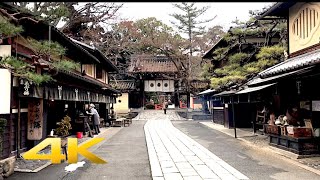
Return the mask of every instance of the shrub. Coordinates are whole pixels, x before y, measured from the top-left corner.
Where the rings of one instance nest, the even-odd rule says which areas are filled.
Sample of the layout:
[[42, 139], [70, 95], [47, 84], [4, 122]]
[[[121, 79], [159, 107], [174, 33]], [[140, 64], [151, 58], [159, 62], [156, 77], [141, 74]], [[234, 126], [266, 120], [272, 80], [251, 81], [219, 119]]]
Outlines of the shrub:
[[60, 136], [65, 136], [69, 135], [69, 130], [73, 129], [72, 128], [70, 123], [71, 119], [69, 116], [65, 116], [61, 121], [62, 122], [57, 122], [58, 128], [56, 130], [56, 134]]
[[155, 106], [151, 104], [147, 104], [145, 107], [147, 108], [145, 109], [154, 109], [155, 107]]

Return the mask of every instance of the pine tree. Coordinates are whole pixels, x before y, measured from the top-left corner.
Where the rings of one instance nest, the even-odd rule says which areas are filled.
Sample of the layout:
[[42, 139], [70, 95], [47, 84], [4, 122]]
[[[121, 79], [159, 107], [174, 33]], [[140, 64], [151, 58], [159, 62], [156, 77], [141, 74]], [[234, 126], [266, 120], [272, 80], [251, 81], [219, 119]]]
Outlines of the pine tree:
[[188, 47], [189, 52], [188, 73], [188, 80], [187, 85], [186, 83], [188, 93], [187, 102], [187, 106], [189, 109], [190, 105], [190, 92], [191, 64], [193, 52], [193, 38], [197, 36], [205, 34], [204, 33], [205, 27], [200, 25], [211, 21], [215, 18], [213, 18], [204, 20], [199, 20], [199, 17], [205, 13], [210, 7], [211, 6], [206, 6], [199, 8], [195, 6], [195, 3], [188, 3], [184, 2], [180, 4], [173, 4], [173, 6], [179, 9], [184, 12], [181, 14], [175, 13], [169, 15], [173, 17], [177, 20], [177, 24], [176, 22], [172, 22], [174, 26], [178, 28], [181, 32], [188, 35], [189, 44]]

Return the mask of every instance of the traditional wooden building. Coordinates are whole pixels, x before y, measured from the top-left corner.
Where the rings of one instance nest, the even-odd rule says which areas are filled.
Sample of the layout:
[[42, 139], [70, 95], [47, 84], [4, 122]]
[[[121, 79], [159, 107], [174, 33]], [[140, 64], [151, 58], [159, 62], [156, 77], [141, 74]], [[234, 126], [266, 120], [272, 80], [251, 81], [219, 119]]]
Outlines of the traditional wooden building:
[[[209, 88], [210, 86], [210, 81], [208, 80], [193, 79], [190, 83], [191, 96], [190, 97], [190, 108], [194, 110], [200, 110], [200, 109], [205, 113], [209, 112], [208, 111], [208, 106], [203, 98], [202, 98], [197, 94]], [[180, 104], [180, 108], [186, 108], [186, 103], [181, 102]], [[180, 91], [183, 93], [187, 91], [185, 90], [187, 89], [183, 88]]]
[[[276, 84], [274, 93], [269, 95], [275, 101], [272, 105], [273, 110], [276, 117], [283, 115], [287, 117], [290, 129], [283, 125], [275, 126], [269, 122], [268, 133], [270, 136], [270, 144], [274, 146], [288, 150], [298, 154], [306, 154], [319, 153], [319, 137], [320, 123], [319, 119], [320, 115], [319, 107], [320, 97], [318, 93], [320, 89], [315, 85], [319, 78], [320, 55], [319, 50], [320, 45], [319, 40], [319, 23], [320, 3], [316, 2], [280, 2], [275, 4], [264, 13], [257, 18], [262, 21], [266, 19], [279, 18], [287, 19], [289, 42], [288, 44], [289, 58], [283, 62], [267, 69], [259, 73], [260, 74], [247, 84], [251, 88], [256, 88], [272, 84]], [[270, 118], [269, 116], [264, 123], [267, 123]], [[270, 128], [275, 130], [270, 132]]]
[[162, 106], [163, 101], [166, 99], [171, 101], [170, 107], [179, 107], [179, 96], [182, 94], [179, 94], [179, 84], [178, 71], [180, 67], [178, 67], [170, 60], [165, 56], [141, 55], [132, 55], [131, 58], [131, 63], [128, 69], [128, 72], [138, 77], [138, 84], [137, 88], [139, 88], [143, 101], [139, 102], [141, 107], [145, 107], [147, 104], [158, 105]]
[[112, 80], [111, 82], [110, 80], [110, 85], [117, 90], [121, 92], [121, 95], [116, 98], [116, 102], [114, 105], [114, 111], [121, 114], [130, 112], [131, 107], [132, 108], [134, 109], [136, 108], [140, 108], [139, 104], [141, 104], [140, 92], [139, 89], [136, 88], [136, 84], [135, 80]]
[[[270, 145], [290, 151], [300, 155], [307, 155], [319, 153], [320, 138], [320, 123], [319, 119], [320, 115], [319, 104], [320, 97], [318, 93], [320, 89], [315, 84], [319, 79], [320, 55], [319, 50], [320, 44], [318, 38], [320, 31], [318, 31], [320, 22], [318, 16], [320, 9], [320, 3], [316, 2], [280, 2], [275, 4], [259, 16], [257, 19], [261, 21], [266, 20], [272, 20], [287, 19], [287, 31], [289, 39], [288, 46], [288, 58], [277, 64], [259, 73], [240, 87], [234, 87], [233, 89], [216, 94], [216, 98], [220, 100], [225, 107], [228, 107], [228, 111], [224, 108], [225, 116], [234, 117], [232, 122], [236, 122], [236, 128], [240, 124], [239, 120], [243, 118], [242, 114], [251, 114], [237, 110], [237, 103], [244, 101], [248, 101], [250, 106], [246, 108], [251, 110], [251, 112], [257, 111], [250, 115], [253, 122], [254, 133], [256, 129], [255, 125], [259, 125], [260, 129], [270, 137]], [[256, 102], [261, 105], [261, 109], [251, 104], [258, 104]], [[239, 107], [244, 107], [242, 102]]]
[[[50, 73], [54, 80], [47, 83], [43, 83], [39, 86], [26, 79], [14, 76], [6, 69], [0, 69], [1, 75], [1, 79], [0, 83], [4, 90], [0, 92], [0, 97], [6, 99], [1, 106], [0, 117], [7, 120], [2, 137], [1, 159], [16, 155], [21, 152], [29, 149], [43, 140], [49, 134], [51, 130], [56, 128], [56, 122], [60, 121], [65, 115], [69, 115], [72, 120], [73, 131], [83, 131], [78, 128], [77, 122], [78, 113], [85, 112], [87, 104], [91, 103], [95, 104], [102, 118], [107, 118], [108, 107], [115, 102], [115, 98], [120, 92], [111, 87], [108, 83], [109, 82], [108, 73], [116, 73], [117, 69], [100, 51], [92, 47], [69, 38], [57, 29], [42, 21], [36, 21], [32, 15], [27, 13], [22, 13], [17, 9], [4, 3], [0, 3], [0, 9], [7, 13], [1, 13], [2, 16], [9, 14], [18, 19], [22, 19], [18, 23], [23, 27], [23, 31], [20, 35], [3, 39], [0, 44], [0, 56], [14, 56], [28, 63], [35, 68], [36, 72], [41, 73]], [[47, 59], [36, 58], [33, 48], [28, 43], [27, 38], [31, 38], [38, 41], [47, 40], [61, 44], [66, 50], [66, 54], [61, 58], [80, 63], [80, 68], [73, 70], [56, 70], [52, 71], [49, 67], [50, 63]]]
[[[250, 128], [254, 122], [256, 112], [260, 107], [263, 102], [262, 101], [261, 94], [256, 94], [249, 97], [247, 93], [241, 92], [239, 94], [234, 94], [237, 92], [246, 87], [246, 81], [238, 84], [231, 84], [227, 86], [215, 90], [211, 98], [206, 97], [207, 101], [210, 98], [212, 107], [211, 107], [213, 115], [213, 122], [224, 125], [224, 126], [230, 128], [234, 126], [232, 107], [234, 104], [234, 109], [237, 118], [237, 122], [236, 127], [241, 127]], [[264, 44], [268, 44], [268, 47], [279, 43], [280, 39], [279, 32], [275, 32], [275, 34], [268, 39], [268, 42], [266, 42], [266, 33], [260, 33], [241, 36], [230, 45], [230, 44], [225, 38], [221, 38], [211, 49], [206, 52], [202, 58], [211, 60], [211, 62], [214, 68], [212, 69], [222, 68], [228, 64], [228, 57], [240, 52], [243, 53], [249, 54], [249, 55], [245, 62], [253, 62], [257, 61], [255, 56], [258, 51], [259, 47]], [[231, 96], [236, 95], [235, 96], [233, 101], [235, 102], [232, 106], [232, 100]], [[219, 50], [223, 49], [222, 53]], [[248, 79], [253, 78], [249, 76]], [[231, 31], [231, 27], [229, 31]]]

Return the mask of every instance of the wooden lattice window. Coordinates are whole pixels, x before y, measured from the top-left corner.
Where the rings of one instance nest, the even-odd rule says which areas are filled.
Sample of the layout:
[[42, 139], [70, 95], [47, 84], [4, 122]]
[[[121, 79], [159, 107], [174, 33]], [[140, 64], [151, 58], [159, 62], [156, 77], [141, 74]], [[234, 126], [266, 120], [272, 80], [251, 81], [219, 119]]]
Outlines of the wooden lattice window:
[[308, 7], [303, 8], [298, 12], [296, 17], [293, 22], [292, 27], [292, 32], [294, 36], [300, 39], [307, 39], [311, 38], [311, 37], [317, 28], [319, 24], [319, 14], [317, 10], [311, 7], [310, 7], [306, 6]]
[[94, 77], [94, 65], [90, 64], [83, 64], [82, 67], [83, 71], [88, 75], [92, 77]]
[[99, 79], [103, 79], [103, 71], [101, 67], [102, 66], [96, 66], [96, 78]]

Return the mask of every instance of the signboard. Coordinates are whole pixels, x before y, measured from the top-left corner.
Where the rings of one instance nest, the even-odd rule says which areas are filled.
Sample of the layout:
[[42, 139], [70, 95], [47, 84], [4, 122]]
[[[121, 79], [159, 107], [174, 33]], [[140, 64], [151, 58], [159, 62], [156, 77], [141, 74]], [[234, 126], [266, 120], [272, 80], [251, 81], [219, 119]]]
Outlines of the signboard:
[[312, 111], [320, 111], [320, 101], [312, 101]]
[[28, 123], [27, 132], [28, 130], [27, 139], [30, 140], [39, 140], [42, 138], [43, 124], [43, 99], [35, 99], [35, 98], [29, 102], [28, 107]]
[[9, 70], [7, 69], [0, 69], [0, 75], [1, 79], [0, 84], [0, 114], [10, 114], [10, 107], [11, 89], [11, 74]]
[[0, 57], [4, 57], [11, 56], [11, 45], [0, 45]]

